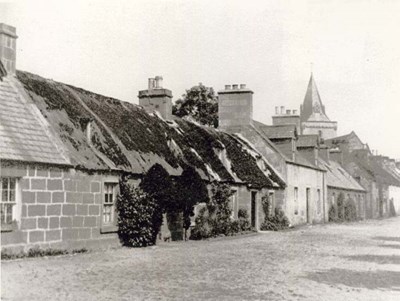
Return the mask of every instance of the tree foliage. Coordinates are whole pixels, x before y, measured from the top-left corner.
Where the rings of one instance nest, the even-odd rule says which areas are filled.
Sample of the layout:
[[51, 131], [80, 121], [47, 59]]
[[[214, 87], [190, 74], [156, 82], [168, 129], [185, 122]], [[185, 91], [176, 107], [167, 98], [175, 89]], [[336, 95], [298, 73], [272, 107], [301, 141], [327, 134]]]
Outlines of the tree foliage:
[[173, 198], [174, 192], [174, 188], [173, 183], [167, 171], [159, 164], [154, 164], [148, 171], [143, 178], [140, 184], [140, 188], [152, 198], [155, 200], [155, 204], [156, 206], [152, 218], [153, 234], [155, 240], [161, 228], [163, 220], [163, 214], [169, 211], [175, 209], [175, 203]]
[[206, 206], [200, 210], [199, 214], [196, 219], [196, 224], [191, 234], [191, 239], [201, 239], [223, 235], [231, 235], [238, 232], [247, 230], [247, 226], [250, 223], [243, 220], [247, 217], [247, 214], [241, 214], [241, 221], [232, 221], [232, 210], [230, 204], [230, 197], [233, 193], [228, 184], [214, 183], [212, 185], [212, 196]]
[[172, 111], [173, 114], [179, 117], [190, 116], [195, 120], [201, 124], [209, 126], [218, 127], [218, 101], [214, 91], [212, 87], [207, 87], [200, 83], [196, 86], [195, 86], [188, 90], [186, 90], [186, 94], [182, 95], [182, 99], [178, 99], [173, 106]]
[[264, 195], [262, 198], [262, 206], [264, 213], [264, 220], [260, 227], [261, 230], [270, 230], [275, 231], [282, 230], [288, 228], [290, 224], [288, 219], [281, 208], [276, 206], [275, 211], [273, 215], [271, 211], [272, 207], [271, 200], [268, 195]]
[[175, 194], [177, 206], [176, 210], [183, 212], [183, 226], [185, 230], [185, 236], [186, 238], [186, 233], [190, 226], [191, 222], [190, 217], [194, 215], [194, 206], [199, 203], [206, 202], [208, 201], [208, 193], [207, 188], [204, 182], [196, 171], [193, 167], [187, 166], [183, 171], [181, 176], [177, 180], [175, 186]]
[[159, 226], [154, 224], [154, 216], [158, 210], [158, 206], [155, 200], [149, 195], [143, 192], [141, 189], [135, 188], [127, 183], [126, 179], [122, 179], [120, 182], [120, 193], [117, 199], [118, 221], [118, 232], [120, 240], [124, 246], [135, 247], [144, 247], [156, 244], [156, 236], [155, 229]]

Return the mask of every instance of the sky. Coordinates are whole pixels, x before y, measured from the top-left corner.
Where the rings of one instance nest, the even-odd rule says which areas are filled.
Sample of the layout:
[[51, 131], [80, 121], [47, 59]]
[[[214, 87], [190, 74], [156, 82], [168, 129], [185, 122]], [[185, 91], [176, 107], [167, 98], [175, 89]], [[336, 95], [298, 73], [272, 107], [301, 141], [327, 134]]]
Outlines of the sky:
[[361, 139], [380, 154], [400, 159], [400, 39], [400, 1], [371, 1], [367, 0], [329, 1], [235, 1], [195, 0], [177, 1], [136, 1], [108, 0], [8, 1], [0, 0], [0, 22], [17, 27], [17, 68], [105, 95], [136, 103], [138, 91], [147, 89], [147, 78], [161, 75], [164, 79], [164, 87], [172, 90], [174, 100], [178, 99], [186, 90], [199, 83], [221, 90], [225, 84], [245, 84], [253, 91], [254, 119], [269, 124], [276, 105], [298, 110], [304, 99], [308, 82], [312, 71], [328, 117], [338, 123], [338, 136], [355, 131]]

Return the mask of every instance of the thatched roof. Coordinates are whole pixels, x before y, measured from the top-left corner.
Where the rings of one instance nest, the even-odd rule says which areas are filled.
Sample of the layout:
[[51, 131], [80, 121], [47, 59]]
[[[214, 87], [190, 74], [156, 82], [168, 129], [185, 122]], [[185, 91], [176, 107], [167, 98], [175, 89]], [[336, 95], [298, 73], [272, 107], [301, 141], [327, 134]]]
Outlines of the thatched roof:
[[247, 183], [259, 187], [283, 187], [284, 183], [281, 179], [266, 162], [267, 170], [259, 168], [260, 156], [255, 155], [239, 137], [177, 118], [172, 121], [166, 121], [156, 115], [149, 115], [139, 106], [61, 83], [46, 79], [30, 73], [17, 71], [17, 76], [34, 102], [60, 139], [68, 151], [68, 155], [73, 165], [80, 168], [98, 170], [119, 170], [139, 174], [146, 172], [153, 164], [160, 163], [171, 175], [179, 175], [184, 167], [188, 165], [195, 167], [201, 176], [205, 179]]

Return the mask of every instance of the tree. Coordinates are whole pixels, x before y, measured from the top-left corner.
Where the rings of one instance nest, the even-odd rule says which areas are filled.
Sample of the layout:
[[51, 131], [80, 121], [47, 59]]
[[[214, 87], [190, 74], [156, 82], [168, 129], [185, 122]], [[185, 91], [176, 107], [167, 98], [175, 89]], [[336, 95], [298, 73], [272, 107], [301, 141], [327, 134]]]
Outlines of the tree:
[[156, 244], [156, 238], [154, 235], [154, 231], [153, 218], [157, 205], [155, 200], [143, 191], [128, 184], [126, 178], [120, 180], [120, 193], [117, 198], [118, 222], [118, 234], [121, 241], [124, 246], [133, 247], [144, 247]]
[[176, 195], [180, 210], [183, 214], [183, 226], [185, 230], [185, 239], [187, 239], [187, 230], [189, 229], [191, 222], [190, 217], [194, 215], [194, 206], [199, 203], [206, 202], [208, 201], [208, 193], [207, 188], [205, 184], [199, 175], [194, 168], [189, 166], [184, 169], [181, 176], [177, 179], [176, 184]]
[[140, 188], [151, 197], [156, 200], [156, 209], [153, 215], [153, 221], [152, 221], [154, 230], [153, 235], [155, 240], [160, 230], [163, 220], [163, 214], [169, 210], [174, 210], [169, 207], [174, 206], [173, 194], [174, 196], [174, 189], [172, 181], [168, 173], [161, 165], [157, 163], [152, 166], [145, 175], [142, 180], [140, 184]]
[[218, 100], [212, 87], [207, 87], [200, 83], [196, 86], [195, 86], [188, 90], [186, 90], [186, 94], [182, 95], [182, 99], [178, 99], [173, 106], [172, 111], [173, 114], [179, 117], [190, 116], [194, 118], [198, 122], [204, 125], [218, 127]]

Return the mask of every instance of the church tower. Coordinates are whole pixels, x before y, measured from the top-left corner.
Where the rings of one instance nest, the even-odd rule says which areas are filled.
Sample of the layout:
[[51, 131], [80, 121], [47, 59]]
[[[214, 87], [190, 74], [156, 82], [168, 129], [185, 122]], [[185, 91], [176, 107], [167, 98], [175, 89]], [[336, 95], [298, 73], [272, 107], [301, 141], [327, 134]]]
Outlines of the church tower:
[[324, 139], [328, 139], [336, 137], [337, 127], [337, 122], [329, 119], [325, 112], [325, 107], [322, 103], [316, 84], [314, 79], [312, 72], [308, 85], [307, 90], [304, 101], [300, 108], [301, 133], [304, 135], [313, 134], [319, 134], [320, 137]]

